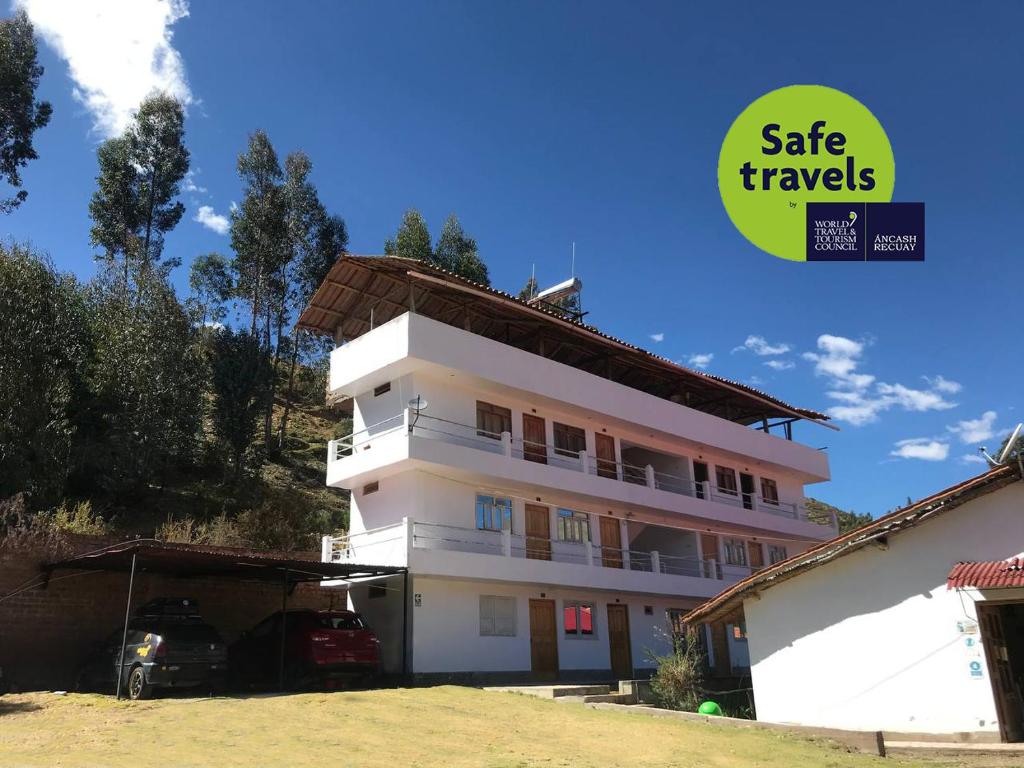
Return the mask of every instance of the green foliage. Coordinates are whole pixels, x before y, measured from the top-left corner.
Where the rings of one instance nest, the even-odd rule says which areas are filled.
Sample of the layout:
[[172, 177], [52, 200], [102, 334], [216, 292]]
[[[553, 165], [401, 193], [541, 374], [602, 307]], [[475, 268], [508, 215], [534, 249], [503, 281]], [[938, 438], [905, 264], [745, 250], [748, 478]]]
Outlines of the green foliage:
[[479, 257], [476, 241], [465, 233], [455, 214], [451, 214], [445, 222], [434, 250], [433, 261], [436, 265], [472, 281], [489, 286], [490, 282], [487, 267]]
[[189, 284], [193, 294], [186, 303], [194, 320], [201, 326], [210, 323], [222, 323], [227, 314], [224, 304], [231, 296], [233, 288], [233, 282], [230, 270], [230, 263], [225, 257], [217, 253], [210, 253], [196, 257], [190, 268]]
[[171, 517], [156, 529], [155, 538], [165, 542], [178, 543], [241, 547], [251, 546], [249, 541], [243, 536], [236, 521], [226, 514], [221, 514], [207, 522], [199, 522], [191, 517], [176, 519]]
[[27, 198], [28, 193], [23, 189], [19, 169], [38, 157], [32, 142], [35, 131], [47, 125], [51, 117], [52, 107], [48, 102], [35, 102], [35, 94], [44, 69], [38, 63], [34, 31], [26, 13], [21, 9], [14, 17], [0, 21], [0, 177], [6, 178], [7, 183], [18, 191], [12, 198], [0, 199], [0, 212], [9, 213]]
[[697, 630], [691, 627], [683, 638], [672, 636], [672, 653], [665, 655], [649, 654], [657, 666], [657, 670], [651, 679], [651, 690], [659, 706], [663, 708], [693, 712], [697, 710], [705, 695], [703, 686], [706, 663]]
[[42, 516], [43, 521], [47, 523], [53, 528], [60, 531], [77, 534], [98, 536], [107, 535], [113, 532], [113, 527], [99, 514], [93, 511], [91, 502], [87, 500], [78, 502], [70, 505], [65, 499], [55, 510]]
[[94, 224], [91, 230], [91, 244], [103, 248], [108, 262], [122, 258], [126, 284], [132, 265], [143, 270], [161, 257], [164, 234], [175, 227], [184, 213], [184, 205], [176, 199], [189, 165], [189, 153], [184, 144], [184, 115], [180, 103], [170, 95], [158, 94], [144, 100], [123, 135], [109, 140], [100, 147], [97, 154], [100, 171], [89, 209]]
[[211, 417], [214, 433], [227, 452], [234, 482], [238, 482], [245, 470], [245, 456], [252, 447], [257, 426], [256, 419], [262, 411], [262, 398], [272, 374], [271, 366], [257, 339], [250, 334], [222, 329], [214, 335], [211, 343], [210, 382], [212, 397]]
[[197, 446], [202, 408], [202, 384], [206, 376], [192, 323], [164, 278], [155, 270], [139, 276], [138, 294], [134, 302], [125, 304], [119, 278], [108, 269], [90, 288], [95, 360], [91, 385], [95, 402], [92, 409], [93, 445], [84, 450], [87, 483], [116, 495], [138, 495], [146, 486], [163, 484], [175, 466], [190, 461]]
[[266, 488], [263, 500], [257, 505], [240, 513], [237, 518], [238, 529], [243, 537], [255, 548], [287, 550], [309, 550], [318, 549], [317, 534], [327, 529], [320, 516], [316, 514], [307, 496], [294, 487], [279, 488]]
[[384, 248], [385, 254], [429, 262], [433, 262], [433, 254], [430, 235], [425, 221], [420, 213], [414, 209], [410, 209], [404, 214], [402, 223], [394, 239], [386, 240]]
[[808, 498], [805, 504], [808, 514], [808, 519], [816, 523], [830, 525], [833, 512], [838, 522], [840, 535], [850, 532], [873, 521], [871, 514], [859, 514], [853, 511], [846, 511], [812, 498]]
[[0, 246], [0, 498], [24, 491], [35, 509], [56, 503], [62, 497], [72, 457], [72, 449], [81, 421], [81, 406], [86, 397], [86, 376], [92, 351], [86, 308], [80, 288], [74, 279], [56, 272], [48, 261], [23, 246]]

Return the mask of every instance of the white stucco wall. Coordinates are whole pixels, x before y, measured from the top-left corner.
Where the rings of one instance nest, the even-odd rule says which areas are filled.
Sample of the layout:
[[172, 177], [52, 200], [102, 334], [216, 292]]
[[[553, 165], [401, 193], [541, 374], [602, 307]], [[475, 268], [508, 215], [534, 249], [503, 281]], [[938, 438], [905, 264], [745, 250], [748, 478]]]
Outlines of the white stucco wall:
[[[972, 656], [956, 623], [976, 619], [973, 599], [980, 595], [946, 590], [946, 576], [956, 562], [998, 560], [1018, 555], [1024, 547], [1024, 484], [1019, 482], [979, 498], [890, 539], [886, 550], [870, 546], [768, 589], [744, 603], [758, 719], [851, 729], [943, 734], [956, 732], [999, 731], [988, 670], [982, 655]], [[971, 676], [970, 661], [981, 662], [982, 676]]]
[[[530, 653], [529, 598], [543, 598], [556, 601], [559, 665], [562, 670], [610, 670], [610, 656], [607, 625], [607, 605], [618, 601], [628, 606], [634, 669], [648, 669], [653, 665], [647, 655], [648, 650], [666, 651], [667, 633], [666, 609], [686, 609], [700, 601], [593, 591], [581, 588], [555, 588], [482, 581], [473, 581], [415, 576], [411, 591], [421, 596], [421, 605], [412, 607], [413, 641], [412, 666], [415, 673], [497, 672], [529, 672], [531, 667]], [[515, 637], [481, 636], [479, 630], [479, 599], [481, 595], [509, 596], [516, 599], [517, 628]], [[566, 637], [563, 630], [562, 611], [565, 601], [591, 601], [595, 606], [596, 631], [593, 637]], [[644, 606], [652, 607], [652, 614], [646, 616]]]

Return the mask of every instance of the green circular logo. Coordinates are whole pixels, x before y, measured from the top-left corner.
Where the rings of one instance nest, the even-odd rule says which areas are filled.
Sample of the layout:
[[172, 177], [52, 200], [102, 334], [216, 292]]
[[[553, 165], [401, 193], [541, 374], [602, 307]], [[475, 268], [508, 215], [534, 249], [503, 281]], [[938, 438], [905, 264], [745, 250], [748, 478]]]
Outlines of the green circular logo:
[[778, 257], [795, 261], [806, 261], [806, 203], [858, 203], [891, 201], [895, 180], [895, 163], [889, 139], [878, 120], [864, 105], [841, 91], [819, 85], [794, 85], [769, 92], [749, 105], [736, 119], [726, 135], [719, 155], [718, 182], [723, 203], [733, 224], [757, 247]]

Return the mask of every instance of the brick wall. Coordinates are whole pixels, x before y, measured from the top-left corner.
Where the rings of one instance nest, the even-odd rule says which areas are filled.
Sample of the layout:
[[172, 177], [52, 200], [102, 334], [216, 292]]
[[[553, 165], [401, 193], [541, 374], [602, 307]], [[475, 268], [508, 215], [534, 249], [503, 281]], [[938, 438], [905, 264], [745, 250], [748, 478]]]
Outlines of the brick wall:
[[[11, 684], [20, 690], [72, 688], [79, 663], [91, 647], [123, 624], [128, 588], [128, 573], [55, 571], [46, 587], [36, 586], [11, 597], [4, 597], [22, 587], [40, 582], [42, 563], [93, 550], [111, 542], [94, 537], [63, 537], [55, 549], [54, 542], [0, 546], [0, 666]], [[188, 597], [197, 599], [203, 617], [220, 630], [226, 642], [231, 642], [263, 618], [281, 608], [282, 590], [280, 586], [223, 579], [185, 579], [142, 573], [136, 575], [133, 599], [133, 608], [157, 597]], [[299, 584], [288, 598], [288, 608], [345, 608], [345, 591]]]

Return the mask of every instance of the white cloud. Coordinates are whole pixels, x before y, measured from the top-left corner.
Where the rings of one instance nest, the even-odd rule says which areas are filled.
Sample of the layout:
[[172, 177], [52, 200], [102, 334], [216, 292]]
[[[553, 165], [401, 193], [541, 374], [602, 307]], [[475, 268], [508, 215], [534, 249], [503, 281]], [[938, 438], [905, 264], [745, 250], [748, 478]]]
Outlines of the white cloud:
[[791, 345], [784, 343], [770, 344], [764, 337], [755, 335], [749, 335], [743, 344], [733, 349], [733, 352], [748, 350], [759, 356], [772, 356], [785, 354], [791, 350]]
[[955, 381], [949, 380], [940, 375], [933, 377], [926, 376], [922, 377], [929, 384], [931, 388], [937, 391], [949, 394], [955, 394], [961, 391], [962, 385]]
[[211, 206], [203, 205], [198, 208], [196, 215], [193, 220], [220, 235], [226, 235], [230, 227], [230, 222], [227, 216], [221, 214], [217, 214]]
[[967, 464], [979, 464], [988, 466], [988, 462], [978, 454], [965, 454], [960, 457], [960, 462]]
[[943, 461], [948, 457], [949, 449], [949, 444], [930, 438], [914, 438], [898, 441], [895, 445], [895, 450], [891, 451], [890, 455], [901, 458], [931, 461]]
[[956, 425], [947, 427], [948, 431], [958, 436], [961, 441], [966, 444], [975, 444], [991, 439], [996, 433], [994, 426], [997, 415], [995, 411], [990, 410], [983, 413], [980, 418], [959, 421]]
[[713, 353], [706, 353], [702, 354], [693, 354], [688, 359], [688, 364], [692, 367], [703, 369], [707, 367], [713, 359], [714, 355]]
[[14, 0], [15, 7], [25, 9], [39, 34], [67, 63], [70, 76], [74, 83], [73, 94], [93, 115], [95, 131], [105, 138], [120, 134], [128, 123], [131, 114], [145, 97], [156, 91], [167, 92], [186, 106], [193, 102], [182, 57], [172, 44], [172, 25], [189, 14], [187, 0], [92, 0], [88, 2], [61, 2], [57, 0]]
[[782, 360], [772, 359], [774, 360], [765, 361], [764, 365], [765, 365], [774, 370], [779, 371], [788, 370], [795, 367], [795, 363], [788, 360]]
[[947, 400], [943, 395], [951, 392], [950, 387], [958, 385], [940, 377], [929, 381], [933, 386], [928, 390], [914, 389], [898, 383], [876, 382], [876, 377], [860, 370], [866, 342], [823, 333], [817, 340], [818, 352], [804, 352], [803, 358], [815, 363], [815, 374], [827, 379], [831, 388], [825, 394], [840, 403], [827, 411], [834, 419], [858, 426], [877, 421], [879, 414], [895, 407], [908, 411], [920, 412], [953, 408], [956, 404]]
[[663, 341], [665, 337], [665, 334], [661, 332], [650, 334], [650, 337], [654, 342], [659, 343]]
[[189, 169], [186, 174], [182, 184], [182, 190], [187, 193], [204, 194], [208, 193], [206, 188], [195, 183], [195, 175], [200, 172], [199, 169]]

